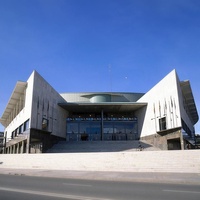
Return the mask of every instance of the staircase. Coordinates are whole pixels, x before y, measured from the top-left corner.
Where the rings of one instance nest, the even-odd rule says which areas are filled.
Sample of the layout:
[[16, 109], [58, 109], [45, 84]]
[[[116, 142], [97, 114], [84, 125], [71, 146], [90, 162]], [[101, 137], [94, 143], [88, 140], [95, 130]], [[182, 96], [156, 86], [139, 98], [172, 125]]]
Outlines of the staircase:
[[0, 158], [0, 169], [21, 169], [23, 172], [23, 169], [40, 169], [48, 171], [51, 170], [86, 171], [88, 172], [93, 171], [120, 172], [157, 172], [190, 173], [200, 173], [200, 150], [187, 150], [165, 151], [147, 151], [138, 151], [106, 152], [72, 153], [55, 153], [33, 154], [2, 154]]
[[86, 141], [74, 142], [70, 142], [62, 141], [56, 144], [50, 149], [46, 152], [49, 153], [69, 153], [98, 152], [129, 152], [141, 150], [137, 147], [139, 147], [139, 142], [142, 146], [144, 151], [156, 151], [161, 150], [151, 145], [144, 141], [139, 141], [133, 140], [131, 141]]

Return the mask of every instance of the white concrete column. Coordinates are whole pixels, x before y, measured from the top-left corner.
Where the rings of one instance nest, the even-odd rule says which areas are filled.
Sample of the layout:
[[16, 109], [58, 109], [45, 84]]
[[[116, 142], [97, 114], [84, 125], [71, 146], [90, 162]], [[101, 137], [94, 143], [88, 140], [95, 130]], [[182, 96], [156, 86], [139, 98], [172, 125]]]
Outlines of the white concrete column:
[[26, 153], [29, 153], [30, 147], [30, 136], [28, 136], [26, 142]]
[[21, 155], [24, 151], [24, 141], [23, 139], [21, 146], [21, 153], [20, 151]]
[[11, 146], [14, 147], [12, 149], [12, 153], [15, 154], [15, 144]]
[[16, 146], [17, 146], [16, 154], [17, 153], [18, 155], [19, 151], [19, 141]]

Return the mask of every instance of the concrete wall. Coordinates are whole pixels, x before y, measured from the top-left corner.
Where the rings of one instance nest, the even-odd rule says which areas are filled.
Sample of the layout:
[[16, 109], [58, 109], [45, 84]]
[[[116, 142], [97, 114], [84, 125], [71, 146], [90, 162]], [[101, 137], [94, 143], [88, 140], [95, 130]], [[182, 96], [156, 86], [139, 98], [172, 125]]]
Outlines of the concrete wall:
[[34, 77], [33, 86], [33, 91], [31, 91], [33, 95], [32, 101], [31, 124], [30, 123], [31, 128], [34, 128], [42, 130], [44, 125], [44, 122], [47, 122], [47, 126], [45, 129], [47, 131], [52, 132], [52, 134], [60, 137], [66, 137], [66, 119], [67, 113], [64, 109], [57, 105], [60, 103], [66, 102], [65, 101], [56, 90], [54, 90], [52, 86], [45, 81], [42, 76], [40, 76], [35, 70], [32, 75]]
[[154, 134], [158, 131], [160, 131], [159, 124], [159, 119], [165, 117], [166, 117], [166, 123], [167, 129], [170, 129], [181, 126], [181, 119], [179, 101], [178, 90], [177, 86], [179, 81], [177, 77], [176, 72], [174, 69], [171, 73], [170, 73], [157, 84], [148, 92], [142, 97], [137, 101], [140, 102], [144, 102], [148, 103], [147, 107], [139, 110], [136, 113], [139, 119], [138, 130], [139, 134], [140, 132], [142, 137]]
[[[144, 140], [150, 144], [151, 144], [156, 147], [162, 150], [179, 150], [184, 149], [184, 145], [186, 145], [181, 143], [183, 143], [182, 138], [182, 134], [181, 130], [174, 130], [167, 134], [162, 136], [163, 135], [155, 134], [143, 137], [141, 137], [141, 140]], [[176, 141], [176, 145], [173, 144], [173, 141]]]

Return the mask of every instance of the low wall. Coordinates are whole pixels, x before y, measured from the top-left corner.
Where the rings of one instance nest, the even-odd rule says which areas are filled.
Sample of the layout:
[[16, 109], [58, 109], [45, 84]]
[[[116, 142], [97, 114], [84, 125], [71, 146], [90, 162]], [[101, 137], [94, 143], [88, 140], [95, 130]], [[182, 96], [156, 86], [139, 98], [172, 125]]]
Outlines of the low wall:
[[[167, 132], [155, 134], [139, 138], [142, 140], [144, 140], [150, 144], [162, 150], [180, 150], [180, 149], [184, 150], [184, 142], [182, 136], [182, 134], [180, 130], [176, 130], [178, 131]], [[173, 148], [173, 144], [170, 143], [170, 141], [177, 140], [176, 146], [175, 144]]]

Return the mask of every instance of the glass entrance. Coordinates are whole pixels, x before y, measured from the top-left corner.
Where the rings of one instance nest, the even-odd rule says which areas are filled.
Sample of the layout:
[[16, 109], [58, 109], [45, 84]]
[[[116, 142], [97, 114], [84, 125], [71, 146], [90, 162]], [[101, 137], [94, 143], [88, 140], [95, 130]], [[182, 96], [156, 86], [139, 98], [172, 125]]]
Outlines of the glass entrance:
[[102, 120], [100, 116], [94, 117], [94, 113], [92, 116], [91, 114], [83, 117], [82, 118], [80, 114], [79, 117], [75, 116], [76, 117], [67, 118], [67, 141], [83, 141], [87, 140], [89, 141], [110, 140], [134, 140], [138, 139], [137, 122], [137, 118], [133, 117], [130, 117], [130, 113], [128, 116], [124, 117], [124, 114], [116, 117], [116, 115], [107, 114], [108, 117], [104, 117]]
[[104, 131], [104, 140], [134, 140], [138, 139], [137, 128], [137, 121], [131, 120], [129, 121], [106, 121], [105, 120], [103, 129]]
[[68, 120], [67, 125], [67, 140], [70, 141], [82, 141], [87, 140], [91, 141], [100, 140], [101, 136], [101, 128], [100, 121], [71, 121], [69, 122]]

